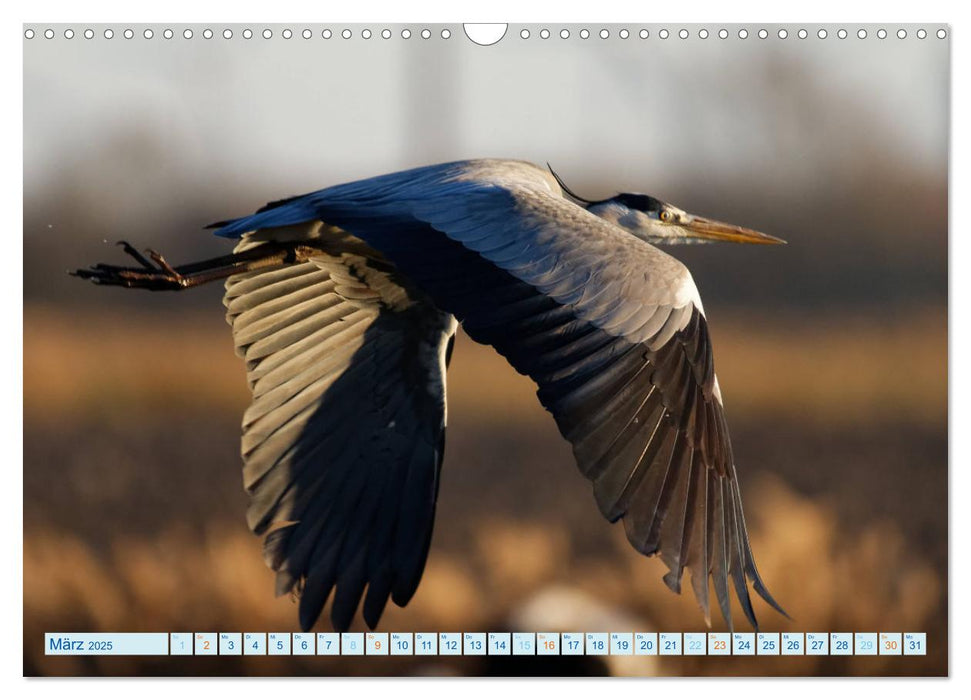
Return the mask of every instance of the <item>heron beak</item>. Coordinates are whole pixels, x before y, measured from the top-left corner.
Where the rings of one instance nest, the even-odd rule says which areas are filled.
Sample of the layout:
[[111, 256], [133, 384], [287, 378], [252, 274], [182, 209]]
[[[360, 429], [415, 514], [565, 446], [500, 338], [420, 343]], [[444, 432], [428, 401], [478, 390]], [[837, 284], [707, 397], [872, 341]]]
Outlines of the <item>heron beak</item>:
[[689, 236], [706, 240], [753, 244], [786, 244], [785, 240], [750, 229], [701, 217], [694, 216], [686, 221], [680, 222], [681, 227], [689, 232]]

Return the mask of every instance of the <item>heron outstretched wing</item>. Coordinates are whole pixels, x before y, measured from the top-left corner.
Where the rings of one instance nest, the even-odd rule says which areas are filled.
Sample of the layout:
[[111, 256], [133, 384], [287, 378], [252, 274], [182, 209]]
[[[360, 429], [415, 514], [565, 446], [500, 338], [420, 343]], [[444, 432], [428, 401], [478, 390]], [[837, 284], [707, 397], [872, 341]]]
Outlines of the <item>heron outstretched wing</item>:
[[[375, 626], [390, 596], [400, 606], [408, 602], [417, 587], [429, 551], [445, 431], [445, 368], [456, 321], [430, 304], [424, 295], [402, 283], [393, 267], [372, 249], [339, 232], [329, 232], [328, 248], [306, 262], [235, 276], [227, 279], [225, 302], [238, 354], [245, 359], [253, 401], [243, 420], [244, 485], [251, 496], [247, 522], [257, 534], [267, 533], [263, 550], [268, 565], [277, 572], [277, 594], [301, 587], [300, 621], [304, 630], [313, 626], [333, 588], [332, 619], [335, 629], [347, 629], [367, 586], [363, 612], [368, 625]], [[237, 250], [259, 246], [258, 236], [245, 237]], [[294, 231], [290, 235], [313, 235], [320, 226]]]
[[466, 161], [397, 173], [330, 188], [270, 205], [253, 216], [219, 224], [219, 235], [233, 236], [319, 219], [347, 231], [376, 249], [444, 311], [454, 315], [473, 339], [494, 346], [518, 370], [537, 382], [539, 400], [552, 413], [563, 436], [571, 442], [581, 472], [590, 480], [601, 512], [612, 522], [622, 518], [631, 544], [647, 555], [658, 553], [670, 570], [664, 581], [679, 592], [684, 569], [691, 570], [693, 589], [708, 619], [709, 577], [723, 615], [731, 626], [729, 580], [748, 619], [756, 626], [747, 583], [780, 612], [757, 572], [746, 530], [736, 473], [702, 305], [689, 272], [680, 262], [617, 226], [564, 199], [553, 177], [531, 164], [509, 161]]

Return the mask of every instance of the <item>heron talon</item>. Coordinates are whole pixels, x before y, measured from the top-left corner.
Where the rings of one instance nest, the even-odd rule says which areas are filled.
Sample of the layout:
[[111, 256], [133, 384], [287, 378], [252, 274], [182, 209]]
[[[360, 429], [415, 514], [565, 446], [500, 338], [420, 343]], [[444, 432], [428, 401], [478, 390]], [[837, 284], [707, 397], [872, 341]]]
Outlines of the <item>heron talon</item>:
[[159, 272], [159, 268], [154, 266], [128, 242], [123, 240], [116, 241], [116, 245], [121, 246], [125, 253], [137, 261], [142, 267], [151, 272]]
[[165, 259], [160, 253], [152, 249], [145, 249], [151, 259], [158, 265], [160, 269], [166, 273], [176, 281], [181, 280], [181, 276]]

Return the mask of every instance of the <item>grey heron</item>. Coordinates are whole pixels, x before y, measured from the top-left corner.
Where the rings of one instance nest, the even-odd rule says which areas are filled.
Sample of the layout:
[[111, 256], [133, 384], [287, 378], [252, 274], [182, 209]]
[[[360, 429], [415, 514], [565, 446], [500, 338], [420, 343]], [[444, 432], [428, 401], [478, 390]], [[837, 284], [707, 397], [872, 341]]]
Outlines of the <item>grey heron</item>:
[[276, 593], [299, 592], [299, 621], [305, 631], [315, 624], [331, 594], [333, 628], [347, 630], [363, 598], [363, 620], [374, 629], [389, 599], [404, 607], [416, 591], [428, 556], [444, 450], [447, 370], [458, 325], [478, 343], [490, 345], [538, 385], [538, 397], [572, 447], [579, 470], [591, 481], [598, 509], [611, 523], [622, 519], [629, 543], [646, 555], [658, 555], [669, 570], [663, 581], [678, 594], [686, 568], [706, 622], [710, 625], [709, 587], [731, 629], [730, 584], [749, 622], [758, 628], [748, 585], [784, 616], [758, 573], [747, 533], [737, 476], [702, 302], [687, 267], [655, 246], [691, 242], [783, 243], [770, 235], [690, 214], [652, 196], [626, 193], [595, 201], [577, 196], [552, 172], [523, 161], [484, 159], [433, 165], [356, 181], [269, 203], [252, 215], [212, 224], [218, 235], [239, 240], [232, 254], [175, 268], [153, 250], [146, 257], [124, 242], [137, 267], [98, 265], [73, 273], [99, 284], [173, 291], [225, 278], [225, 304], [237, 352], [244, 360], [254, 400], [244, 415], [242, 445], [244, 485], [251, 498], [246, 520], [255, 534], [264, 535], [265, 562], [276, 572]]

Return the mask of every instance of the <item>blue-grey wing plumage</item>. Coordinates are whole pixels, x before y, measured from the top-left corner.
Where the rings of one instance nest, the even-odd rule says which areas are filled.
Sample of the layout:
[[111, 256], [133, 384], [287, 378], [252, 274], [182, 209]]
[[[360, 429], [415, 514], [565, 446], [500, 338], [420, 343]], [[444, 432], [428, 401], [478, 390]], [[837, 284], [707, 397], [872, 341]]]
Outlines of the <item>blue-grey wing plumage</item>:
[[[332, 590], [335, 596], [330, 616], [336, 629], [347, 629], [366, 587], [363, 616], [374, 627], [390, 597], [401, 606], [410, 599], [420, 579], [431, 537], [445, 429], [445, 359], [456, 321], [429, 304], [421, 294], [401, 284], [390, 266], [373, 251], [343, 235], [332, 248], [306, 262], [235, 276], [227, 281], [225, 302], [238, 353], [245, 359], [253, 401], [243, 420], [244, 485], [251, 497], [247, 522], [257, 534], [267, 533], [264, 552], [268, 565], [277, 572], [277, 594], [301, 589], [300, 622], [305, 629], [312, 627]], [[259, 244], [247, 238], [240, 248]]]

